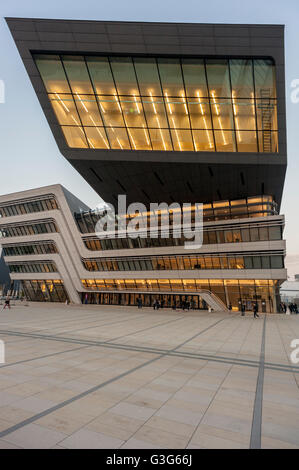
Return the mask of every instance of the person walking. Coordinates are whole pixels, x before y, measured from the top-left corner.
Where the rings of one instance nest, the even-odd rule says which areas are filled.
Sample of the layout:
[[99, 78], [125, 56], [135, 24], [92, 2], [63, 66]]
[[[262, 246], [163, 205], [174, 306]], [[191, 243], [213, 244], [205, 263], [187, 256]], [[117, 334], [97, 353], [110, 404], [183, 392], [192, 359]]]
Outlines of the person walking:
[[7, 306], [10, 310], [11, 308], [10, 303], [10, 299], [9, 295], [7, 295], [5, 301], [3, 309], [4, 310]]
[[242, 303], [241, 308], [241, 316], [245, 316], [245, 305], [246, 304]]
[[255, 303], [253, 309], [254, 314], [254, 318], [259, 318], [259, 316], [257, 312], [258, 312], [258, 305], [259, 304]]

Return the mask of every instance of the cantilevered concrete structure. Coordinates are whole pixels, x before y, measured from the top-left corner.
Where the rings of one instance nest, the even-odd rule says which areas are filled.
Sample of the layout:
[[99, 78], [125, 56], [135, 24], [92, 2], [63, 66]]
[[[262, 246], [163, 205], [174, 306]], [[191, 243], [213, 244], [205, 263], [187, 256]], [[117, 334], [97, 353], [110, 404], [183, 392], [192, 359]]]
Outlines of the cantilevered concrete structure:
[[[115, 203], [116, 194], [126, 192], [129, 202], [176, 201], [204, 202], [231, 199], [240, 199], [246, 196], [271, 195], [280, 207], [286, 168], [285, 78], [284, 67], [284, 27], [279, 25], [238, 25], [81, 21], [8, 18], [6, 20], [60, 151], [100, 195], [105, 201]], [[89, 103], [92, 120], [87, 115], [82, 103]]]

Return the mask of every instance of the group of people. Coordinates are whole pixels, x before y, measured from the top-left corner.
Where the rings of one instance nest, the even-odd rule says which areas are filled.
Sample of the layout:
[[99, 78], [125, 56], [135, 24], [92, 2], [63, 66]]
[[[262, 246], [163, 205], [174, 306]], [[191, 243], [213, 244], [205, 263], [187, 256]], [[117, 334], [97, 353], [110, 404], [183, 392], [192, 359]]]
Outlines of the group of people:
[[[175, 310], [178, 308], [182, 309], [183, 311], [187, 310], [194, 309], [194, 303], [192, 300], [191, 302], [187, 300], [182, 300], [178, 303], [179, 304], [175, 303], [172, 305], [172, 309]], [[153, 309], [155, 310], [159, 310], [159, 309], [164, 307], [165, 305], [165, 301], [163, 300], [155, 299], [154, 303], [153, 304]], [[258, 311], [258, 304], [256, 301], [253, 305], [253, 310], [254, 318], [259, 318]], [[245, 315], [246, 307], [245, 303], [241, 303], [239, 307], [240, 307], [241, 315], [243, 316]], [[137, 304], [138, 308], [142, 308], [143, 304], [140, 296], [138, 299], [137, 297]], [[231, 312], [232, 308], [232, 304], [229, 304], [228, 308]], [[296, 309], [297, 311], [297, 305], [295, 305]]]
[[[174, 302], [172, 306], [172, 309], [175, 310], [178, 308], [182, 309], [184, 311], [186, 310], [189, 311], [191, 307], [191, 309], [194, 309], [195, 306], [193, 301], [191, 302], [187, 300], [182, 300], [178, 303]], [[156, 299], [153, 305], [154, 310], [156, 309], [163, 308], [165, 304], [165, 300], [161, 300], [161, 302], [157, 299]]]
[[298, 314], [298, 307], [296, 303], [289, 303], [287, 306], [287, 304], [283, 302], [281, 303], [280, 304], [280, 311], [283, 313]]
[[[192, 306], [190, 302], [191, 301], [185, 300], [184, 300], [180, 302], [178, 307], [182, 309], [183, 311], [187, 310], [188, 311], [191, 309], [189, 308], [194, 308], [193, 304]], [[174, 311], [177, 307], [177, 306], [175, 303], [173, 306]]]
[[[194, 302], [191, 302], [187, 300], [183, 300], [185, 301], [180, 301], [179, 304], [175, 303], [172, 305], [172, 309], [175, 310], [178, 308], [182, 309], [183, 311], [187, 310], [194, 309]], [[162, 298], [161, 302], [159, 299], [155, 299], [154, 303], [153, 304], [153, 308], [154, 310], [158, 310], [164, 308], [165, 304], [165, 302]], [[138, 297], [136, 301], [138, 309], [141, 309], [143, 306], [142, 298]]]
[[159, 310], [159, 309], [164, 307], [165, 301], [163, 300], [161, 300], [161, 302], [157, 299], [156, 299], [153, 304], [153, 309], [155, 310]]

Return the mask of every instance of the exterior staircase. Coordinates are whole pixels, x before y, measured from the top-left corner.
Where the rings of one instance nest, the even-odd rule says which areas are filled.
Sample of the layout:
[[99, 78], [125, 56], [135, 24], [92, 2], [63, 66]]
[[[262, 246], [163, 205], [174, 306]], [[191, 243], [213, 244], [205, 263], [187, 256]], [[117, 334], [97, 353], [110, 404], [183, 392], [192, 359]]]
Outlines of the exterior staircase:
[[204, 301], [216, 312], [222, 311], [229, 312], [229, 310], [222, 300], [217, 296], [215, 294], [208, 290], [202, 290], [198, 293]]
[[262, 100], [261, 109], [262, 131], [262, 151], [267, 153], [272, 152], [272, 136], [271, 132], [272, 126], [272, 113], [270, 97], [270, 89], [266, 88], [260, 90], [260, 95]]

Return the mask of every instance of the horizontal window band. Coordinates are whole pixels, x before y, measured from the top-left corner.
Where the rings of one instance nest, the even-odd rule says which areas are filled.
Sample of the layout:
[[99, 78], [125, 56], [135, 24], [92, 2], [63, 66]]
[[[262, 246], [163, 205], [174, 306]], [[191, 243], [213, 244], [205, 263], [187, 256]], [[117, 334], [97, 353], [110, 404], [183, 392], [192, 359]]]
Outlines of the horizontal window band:
[[[223, 225], [210, 227], [206, 229], [204, 227], [203, 232], [204, 233], [208, 233], [216, 231], [223, 231], [240, 230], [244, 230], [254, 228], [252, 229], [259, 228], [284, 227], [284, 223], [282, 222], [279, 224], [270, 224], [260, 223], [262, 224], [255, 223], [255, 225], [244, 224], [244, 226], [236, 226], [232, 225], [228, 226]], [[84, 236], [82, 237], [83, 241], [87, 241], [100, 240], [100, 238], [96, 236]], [[117, 237], [117, 236], [115, 238], [120, 239], [129, 238], [127, 237]], [[262, 241], [264, 240], [258, 240], [258, 242]], [[253, 242], [247, 242], [250, 243], [255, 243]], [[148, 237], [146, 238], [150, 238], [152, 237]], [[267, 241], [269, 240], [265, 240], [263, 241]]]
[[[113, 103], [116, 103], [115, 98], [116, 95], [119, 99], [123, 97], [127, 98], [136, 96], [136, 98], [150, 98], [150, 103], [152, 103], [151, 98], [165, 99], [170, 98], [174, 98], [181, 99], [184, 97], [181, 95], [170, 95], [172, 94], [164, 95], [162, 94], [158, 95], [134, 94], [136, 95], [128, 94], [116, 94], [102, 93], [104, 94], [82, 92], [80, 94], [81, 98], [86, 96], [91, 97], [110, 97], [114, 99]], [[249, 100], [251, 104], [253, 100], [260, 102], [272, 102], [277, 103], [277, 98], [270, 97], [264, 98], [259, 97], [255, 96], [254, 97], [244, 96], [240, 96], [232, 98], [229, 94], [228, 96], [218, 96], [214, 99], [218, 100], [222, 99], [227, 100], [234, 100], [238, 103], [238, 100]], [[62, 92], [57, 92], [61, 98], [65, 96], [78, 100], [78, 97], [76, 93]], [[183, 98], [198, 100], [198, 95], [187, 95]], [[212, 95], [206, 95], [204, 96], [200, 96], [200, 100], [205, 99], [210, 100], [214, 98]], [[56, 92], [48, 92], [49, 97], [55, 96]], [[134, 98], [131, 102], [135, 102]], [[197, 100], [197, 106], [199, 103]], [[60, 100], [56, 97], [55, 99]], [[182, 104], [182, 102], [179, 103]]]
[[42, 241], [25, 242], [9, 244], [6, 244], [2, 245], [2, 248], [9, 248], [22, 247], [39, 246], [50, 245], [57, 246], [56, 242], [51, 240], [40, 240]]
[[[66, 126], [76, 124], [79, 130], [75, 134], [70, 127], [63, 127], [66, 144], [71, 148], [100, 148], [130, 150], [197, 151], [278, 153], [277, 120], [277, 105], [274, 61], [269, 58], [253, 57], [242, 58], [232, 57], [209, 57], [153, 56], [101, 54], [48, 54], [40, 52], [34, 54], [34, 59], [59, 123]], [[251, 130], [257, 133], [249, 139], [250, 134], [243, 134]], [[197, 131], [202, 131], [207, 134], [198, 138]], [[137, 128], [145, 134], [137, 136]], [[171, 134], [164, 134], [171, 127]], [[186, 134], [192, 128], [192, 136]], [[158, 134], [151, 135], [156, 128]], [[102, 121], [106, 124], [101, 131]], [[264, 134], [258, 134], [260, 128]], [[203, 122], [196, 122], [195, 117]], [[233, 129], [235, 134], [228, 134]], [[183, 129], [185, 134], [182, 140]]]
[[[10, 228], [35, 225], [41, 224], [52, 223], [56, 224], [56, 221], [53, 219], [41, 219], [39, 220], [26, 221], [12, 224], [10, 224], [0, 225], [0, 231], [6, 229], [6, 228]], [[1, 217], [0, 219], [1, 221]]]
[[23, 199], [19, 199], [11, 201], [8, 201], [0, 204], [0, 208], [8, 206], [14, 206], [22, 204], [31, 203], [37, 203], [40, 201], [49, 200], [53, 199], [57, 202], [56, 196], [53, 194], [48, 194], [44, 195], [41, 195], [41, 196]]
[[14, 265], [15, 266], [26, 266], [42, 264], [47, 264], [54, 265], [56, 264], [52, 261], [54, 260], [36, 260], [32, 261], [19, 261], [8, 262], [7, 265], [10, 266]]
[[[171, 130], [176, 131], [204, 131], [217, 132], [221, 133], [222, 131], [226, 132], [252, 132], [250, 133], [256, 132], [256, 128], [250, 129], [241, 129], [236, 130], [233, 128], [222, 128], [224, 129], [211, 128], [205, 129], [207, 128], [173, 127], [159, 127], [125, 126], [120, 126], [112, 125], [113, 129], [132, 129], [140, 130], [144, 131], [145, 130], [158, 130], [167, 131]], [[98, 128], [102, 130], [106, 129], [111, 130], [111, 126], [95, 125], [92, 126], [88, 125], [78, 125], [60, 124], [61, 127], [78, 128], [85, 128], [90, 129], [88, 128], [94, 129]], [[278, 132], [278, 129], [264, 130], [266, 129], [257, 129], [257, 132], [264, 132], [271, 133]]]
[[173, 255], [154, 255], [130, 257], [130, 256], [109, 257], [89, 258], [80, 258], [84, 262], [95, 262], [118, 261], [124, 261], [155, 260], [159, 259], [166, 260], [177, 260], [178, 258], [182, 258], [187, 260], [197, 258], [221, 258], [253, 256], [284, 256], [285, 252], [281, 250], [275, 251], [248, 252], [210, 253], [195, 253], [188, 255], [184, 253], [180, 253]]

